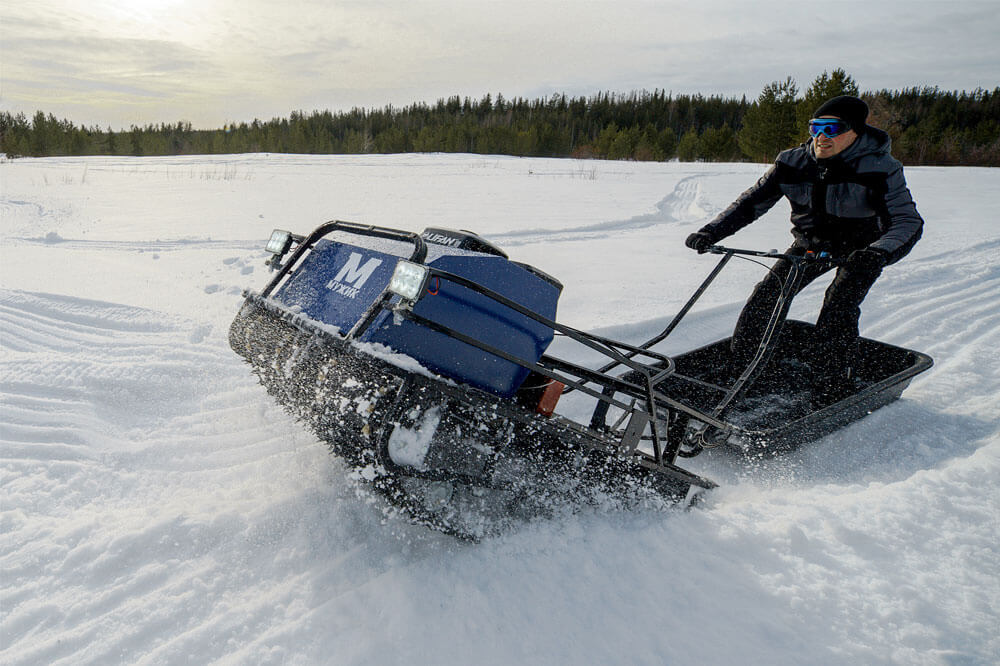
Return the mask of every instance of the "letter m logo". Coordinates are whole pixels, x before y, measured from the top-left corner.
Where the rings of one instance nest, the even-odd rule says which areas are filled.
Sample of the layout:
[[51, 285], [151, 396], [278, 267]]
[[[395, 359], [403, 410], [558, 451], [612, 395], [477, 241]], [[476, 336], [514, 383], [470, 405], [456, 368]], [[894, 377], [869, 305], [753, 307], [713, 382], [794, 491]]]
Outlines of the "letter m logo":
[[354, 287], [360, 289], [376, 269], [382, 262], [382, 260], [373, 258], [361, 265], [362, 255], [353, 251], [348, 260], [335, 277], [335, 281], [353, 284]]

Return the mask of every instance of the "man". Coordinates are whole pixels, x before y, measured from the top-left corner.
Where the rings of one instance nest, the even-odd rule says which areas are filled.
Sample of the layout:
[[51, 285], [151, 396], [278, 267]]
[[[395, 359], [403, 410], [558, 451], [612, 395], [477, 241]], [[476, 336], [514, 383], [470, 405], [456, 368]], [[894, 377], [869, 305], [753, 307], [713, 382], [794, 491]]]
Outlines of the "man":
[[[809, 251], [830, 253], [834, 258], [846, 258], [827, 291], [816, 325], [817, 351], [811, 360], [814, 402], [827, 404], [854, 391], [853, 371], [856, 361], [860, 305], [884, 267], [906, 256], [921, 236], [923, 223], [906, 186], [901, 164], [890, 155], [890, 140], [886, 132], [867, 125], [868, 108], [864, 101], [852, 96], [838, 96], [820, 105], [809, 122], [810, 141], [779, 154], [774, 165], [727, 209], [686, 240], [686, 246], [701, 252], [759, 218], [783, 196], [790, 199], [794, 241], [787, 254], [802, 255]], [[738, 375], [754, 357], [790, 266], [788, 260], [779, 260], [766, 278], [757, 285], [741, 313], [732, 340], [732, 370]], [[799, 290], [833, 267], [827, 262], [807, 263]]]

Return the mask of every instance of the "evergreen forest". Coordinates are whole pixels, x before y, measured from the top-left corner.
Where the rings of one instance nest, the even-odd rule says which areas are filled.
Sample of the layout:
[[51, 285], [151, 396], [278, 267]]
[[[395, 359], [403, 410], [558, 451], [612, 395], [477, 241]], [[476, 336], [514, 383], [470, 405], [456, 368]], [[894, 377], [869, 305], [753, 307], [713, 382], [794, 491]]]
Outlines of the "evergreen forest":
[[367, 153], [445, 152], [626, 160], [737, 161], [771, 162], [780, 151], [806, 140], [806, 123], [813, 110], [829, 97], [841, 94], [859, 95], [871, 108], [869, 124], [885, 129], [893, 140], [893, 155], [907, 165], [1000, 166], [1000, 88], [968, 92], [923, 88], [861, 92], [852, 77], [839, 68], [816, 78], [803, 92], [791, 77], [767, 85], [755, 100], [696, 95], [677, 95], [661, 90], [618, 93], [605, 92], [585, 98], [557, 94], [545, 99], [508, 98], [488, 94], [480, 99], [455, 97], [397, 108], [356, 109], [346, 112], [293, 112], [286, 118], [231, 123], [220, 129], [194, 129], [189, 122], [131, 127], [126, 130], [79, 126], [38, 110], [30, 119], [23, 114], [0, 113], [0, 151], [11, 157], [70, 155], [150, 155], [268, 153], [356, 154]]

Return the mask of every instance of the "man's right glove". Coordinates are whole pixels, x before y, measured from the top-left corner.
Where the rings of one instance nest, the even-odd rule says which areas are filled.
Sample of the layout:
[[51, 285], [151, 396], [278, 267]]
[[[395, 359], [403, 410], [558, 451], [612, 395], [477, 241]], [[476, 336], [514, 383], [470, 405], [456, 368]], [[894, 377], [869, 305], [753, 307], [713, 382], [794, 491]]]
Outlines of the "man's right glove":
[[699, 254], [704, 253], [715, 243], [715, 238], [709, 233], [702, 231], [692, 233], [688, 236], [685, 242], [687, 247], [696, 250]]
[[880, 248], [869, 247], [852, 252], [848, 257], [845, 267], [864, 273], [872, 273], [876, 275], [885, 267], [889, 254]]

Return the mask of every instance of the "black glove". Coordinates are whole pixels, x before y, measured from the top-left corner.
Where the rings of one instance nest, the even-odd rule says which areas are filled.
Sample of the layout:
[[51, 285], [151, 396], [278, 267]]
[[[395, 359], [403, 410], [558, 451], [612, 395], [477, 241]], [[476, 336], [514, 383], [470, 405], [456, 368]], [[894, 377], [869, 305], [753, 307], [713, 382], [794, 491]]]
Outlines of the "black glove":
[[703, 231], [699, 231], [689, 235], [686, 240], [685, 243], [687, 247], [696, 250], [699, 254], [704, 253], [715, 243], [715, 238], [710, 234]]
[[850, 269], [873, 273], [879, 272], [884, 268], [888, 261], [889, 256], [887, 252], [879, 248], [871, 247], [853, 251], [849, 256], [846, 265]]

